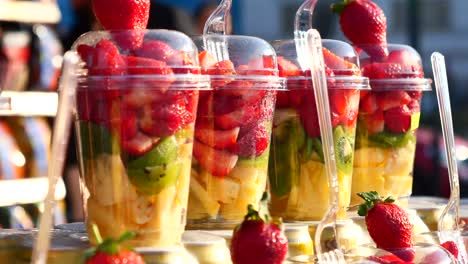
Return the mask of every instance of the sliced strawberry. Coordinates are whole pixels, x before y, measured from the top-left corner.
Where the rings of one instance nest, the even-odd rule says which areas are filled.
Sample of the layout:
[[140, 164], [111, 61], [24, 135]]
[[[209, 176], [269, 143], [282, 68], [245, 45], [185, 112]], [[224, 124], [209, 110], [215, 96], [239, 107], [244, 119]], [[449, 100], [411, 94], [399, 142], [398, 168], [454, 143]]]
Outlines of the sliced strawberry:
[[363, 97], [361, 97], [360, 104], [360, 110], [364, 113], [372, 113], [378, 109], [378, 106], [376, 97], [375, 93], [366, 93], [368, 94]]
[[300, 119], [308, 136], [312, 138], [319, 137], [320, 135], [320, 129], [318, 119], [318, 115], [315, 103], [315, 99], [312, 94], [308, 96], [308, 98], [307, 103], [302, 104], [299, 109]]
[[296, 65], [292, 62], [288, 60], [283, 57], [279, 56], [277, 59], [279, 74], [280, 77], [301, 76], [301, 69]]
[[[168, 67], [164, 61], [147, 58], [142, 57], [128, 56], [122, 56], [123, 61], [124, 61], [127, 68], [128, 73], [136, 75], [139, 74], [151, 74], [168, 75], [173, 75], [172, 69]], [[166, 79], [176, 79], [172, 76], [171, 76]]]
[[169, 103], [155, 103], [151, 106], [147, 106], [143, 108], [143, 113], [142, 117], [139, 121], [139, 125], [142, 131], [146, 134], [150, 136], [154, 136], [163, 137], [174, 133], [181, 128], [190, 123], [194, 121], [195, 117], [193, 112], [187, 110], [186, 107], [180, 99], [178, 102], [167, 104]]
[[210, 53], [206, 50], [200, 52], [198, 56], [200, 65], [202, 68], [203, 69], [207, 69], [214, 66], [217, 62], [216, 58]]
[[348, 91], [344, 89], [331, 89], [328, 91], [330, 100], [331, 111], [336, 113], [338, 115], [344, 115], [348, 107]]
[[395, 133], [402, 133], [406, 132], [410, 129], [411, 123], [411, 113], [407, 106], [403, 105], [404, 106], [400, 106], [392, 108], [386, 111], [385, 110], [384, 116], [385, 126], [388, 131]]
[[215, 116], [215, 122], [218, 127], [222, 129], [230, 129], [235, 128], [259, 119], [261, 114], [258, 106], [250, 105], [245, 106], [234, 111], [226, 114], [220, 115]]
[[423, 73], [421, 67], [417, 66], [403, 64], [393, 63], [372, 63], [365, 65], [362, 69], [362, 75], [367, 77], [371, 79], [387, 79], [408, 78], [422, 78], [424, 74]]
[[122, 142], [122, 146], [123, 150], [133, 156], [139, 156], [144, 154], [151, 150], [157, 143], [159, 139], [152, 138], [145, 135], [141, 133], [137, 133], [137, 135], [130, 140], [126, 141], [125, 140]]
[[333, 71], [335, 75], [361, 75], [359, 67], [353, 63], [350, 62], [338, 56], [329, 50], [325, 48], [322, 48], [325, 64]]
[[[288, 91], [288, 98], [291, 105], [291, 106], [296, 107], [298, 107], [303, 104], [302, 103], [307, 93], [313, 93], [313, 91], [312, 90], [302, 89], [293, 89]], [[288, 83], [288, 87], [290, 87], [289, 85], [289, 81]]]
[[276, 108], [282, 108], [289, 107], [289, 101], [288, 92], [286, 91], [278, 91], [277, 93]]
[[222, 149], [226, 148], [235, 144], [239, 133], [239, 127], [227, 130], [217, 130], [213, 128], [203, 127], [197, 127], [195, 130], [195, 138], [201, 142], [211, 147], [218, 149]]
[[233, 152], [237, 154], [242, 157], [257, 157], [261, 155], [268, 147], [269, 143], [269, 135], [267, 131], [266, 127], [264, 123], [259, 123], [241, 137], [239, 139], [231, 150]]
[[150, 40], [152, 41], [147, 41], [138, 49], [134, 51], [135, 56], [145, 58], [149, 58], [160, 61], [167, 62], [168, 59], [172, 57], [175, 52], [172, 47], [168, 44], [162, 41], [158, 40]]
[[376, 95], [377, 103], [379, 107], [379, 109], [385, 111], [391, 108], [400, 106], [408, 104], [411, 100], [411, 98], [406, 91], [400, 90], [397, 90], [393, 91], [384, 91], [378, 92], [374, 95]]
[[407, 104], [409, 110], [412, 114], [417, 113], [421, 112], [420, 111], [420, 105], [419, 100], [412, 99], [410, 103], [408, 103], [408, 106]]
[[413, 90], [411, 91], [407, 91], [408, 95], [412, 98], [417, 100], [421, 99], [422, 95], [422, 91], [420, 90]]
[[416, 67], [418, 67], [420, 63], [419, 62], [418, 58], [415, 57], [410, 51], [406, 50], [394, 50], [389, 53], [389, 54], [386, 61], [388, 63], [395, 63], [399, 64], [412, 65]]
[[115, 45], [111, 41], [103, 39], [97, 43], [94, 49], [86, 45], [80, 45], [77, 50], [82, 58], [87, 64], [88, 72], [89, 75], [120, 75], [124, 73], [125, 64], [121, 56], [119, 51]]
[[212, 76], [217, 76], [214, 78], [212, 78], [211, 82], [212, 88], [216, 88], [221, 87], [229, 83], [234, 80], [232, 76], [236, 75], [236, 72], [234, 64], [229, 60], [224, 60], [214, 64], [214, 65], [207, 68], [202, 69], [202, 74], [203, 72], [206, 74]]
[[459, 252], [459, 250], [457, 244], [453, 241], [447, 241], [443, 243], [442, 242], [441, 246], [451, 253], [455, 258], [458, 258]]
[[196, 67], [194, 62], [190, 56], [184, 51], [175, 51], [172, 56], [171, 56], [167, 59], [167, 63], [172, 69], [175, 74], [200, 74], [202, 70], [198, 67]]
[[371, 134], [379, 133], [384, 131], [384, 124], [385, 126], [384, 119], [384, 115], [383, 111], [379, 110], [375, 110], [377, 111], [367, 114], [366, 117], [365, 122], [367, 131]]
[[123, 140], [129, 140], [134, 137], [135, 137], [138, 131], [138, 127], [137, 118], [136, 112], [130, 109], [125, 109], [119, 104], [114, 104], [114, 108], [119, 108], [113, 110], [110, 118], [110, 122], [111, 130], [118, 133], [122, 141]]
[[148, 104], [161, 101], [165, 99], [165, 95], [164, 91], [156, 90], [151, 90], [151, 91], [143, 89], [129, 89], [122, 98], [122, 102], [125, 107], [128, 107], [136, 110], [139, 109]]
[[274, 75], [275, 73], [275, 67], [274, 60], [272, 56], [262, 56], [262, 57], [255, 59], [251, 60], [247, 65], [240, 65], [236, 70], [239, 75], [254, 75], [267, 76]]
[[196, 140], [195, 139], [193, 147], [193, 154], [195, 159], [199, 162], [202, 167], [214, 176], [223, 177], [229, 174], [236, 164], [238, 159], [238, 156], [225, 151], [215, 149]]

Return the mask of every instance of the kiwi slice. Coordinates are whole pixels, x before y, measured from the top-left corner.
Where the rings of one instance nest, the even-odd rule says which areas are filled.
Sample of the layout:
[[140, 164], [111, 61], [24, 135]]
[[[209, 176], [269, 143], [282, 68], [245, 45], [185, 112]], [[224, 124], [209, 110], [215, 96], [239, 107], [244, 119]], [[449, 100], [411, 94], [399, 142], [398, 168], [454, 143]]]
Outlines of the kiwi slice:
[[353, 160], [354, 145], [352, 141], [352, 137], [347, 134], [343, 126], [338, 126], [334, 128], [333, 132], [335, 151], [336, 163], [337, 169], [345, 173], [351, 173]]
[[181, 164], [177, 161], [179, 150], [179, 148], [176, 137], [174, 135], [161, 139], [158, 143], [152, 150], [137, 158], [128, 162], [127, 167], [127, 173], [130, 180], [140, 193], [151, 195], [159, 193], [164, 188], [174, 185], [177, 181], [179, 175]]

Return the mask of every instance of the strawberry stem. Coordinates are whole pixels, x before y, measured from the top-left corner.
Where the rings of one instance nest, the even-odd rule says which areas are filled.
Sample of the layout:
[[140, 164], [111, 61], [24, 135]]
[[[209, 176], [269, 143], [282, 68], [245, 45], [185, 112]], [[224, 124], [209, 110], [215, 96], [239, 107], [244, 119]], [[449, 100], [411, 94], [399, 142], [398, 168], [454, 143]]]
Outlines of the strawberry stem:
[[331, 8], [333, 12], [337, 14], [341, 14], [345, 8], [350, 2], [355, 1], [353, 0], [343, 0], [343, 2], [335, 3], [331, 5]]
[[97, 244], [101, 244], [103, 241], [102, 237], [96, 224], [92, 224], [91, 229], [92, 229], [92, 233], [96, 240]]
[[357, 193], [358, 196], [362, 198], [365, 202], [364, 203], [359, 205], [358, 212], [359, 216], [366, 216], [368, 211], [373, 208], [376, 204], [381, 203], [393, 203], [395, 200], [390, 196], [386, 198], [381, 197], [376, 191], [372, 191], [370, 192], [365, 192]]

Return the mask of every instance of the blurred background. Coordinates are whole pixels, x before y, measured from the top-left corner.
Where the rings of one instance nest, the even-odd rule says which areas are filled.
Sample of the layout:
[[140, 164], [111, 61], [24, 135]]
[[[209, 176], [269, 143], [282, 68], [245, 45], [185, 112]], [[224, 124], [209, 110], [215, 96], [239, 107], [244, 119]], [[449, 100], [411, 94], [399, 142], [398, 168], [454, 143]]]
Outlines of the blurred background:
[[[408, 44], [415, 48], [421, 55], [427, 77], [432, 78], [430, 56], [433, 51], [440, 51], [446, 57], [455, 130], [457, 137], [457, 153], [462, 192], [462, 197], [468, 197], [468, 116], [468, 88], [468, 21], [465, 17], [468, 10], [468, 0], [375, 0], [383, 9], [387, 17], [388, 29], [388, 42]], [[60, 58], [64, 51], [69, 49], [76, 38], [87, 31], [99, 29], [90, 6], [91, 0], [56, 0], [62, 17], [55, 23], [26, 23], [12, 19], [3, 20], [0, 11], [0, 87], [7, 90], [56, 92], [61, 62]], [[49, 139], [53, 117], [0, 117], [0, 179], [17, 179], [46, 175]], [[413, 194], [448, 197], [448, 187], [447, 168], [435, 92], [426, 92], [423, 98], [421, 122], [415, 164]], [[269, 40], [292, 38], [295, 13], [302, 0], [233, 0], [230, 32], [234, 34], [252, 35]], [[152, 0], [149, 28], [163, 28], [179, 30], [189, 35], [200, 34], [209, 15], [215, 8], [219, 1], [197, 0]], [[79, 177], [73, 136], [72, 134], [64, 179], [67, 191], [63, 209], [67, 221], [78, 221], [83, 219], [80, 203]], [[313, 26], [320, 31], [323, 38], [346, 40], [339, 29], [338, 16], [331, 12], [330, 5], [338, 0], [319, 0], [314, 12]], [[16, 216], [14, 224], [10, 221], [8, 225], [26, 226], [32, 224], [15, 215], [16, 206], [0, 210], [0, 220], [3, 215]], [[21, 208], [33, 215], [37, 215], [38, 206], [27, 205]], [[14, 159], [4, 157], [12, 157], [11, 153], [17, 153]], [[0, 226], [7, 226], [6, 222], [0, 222]]]

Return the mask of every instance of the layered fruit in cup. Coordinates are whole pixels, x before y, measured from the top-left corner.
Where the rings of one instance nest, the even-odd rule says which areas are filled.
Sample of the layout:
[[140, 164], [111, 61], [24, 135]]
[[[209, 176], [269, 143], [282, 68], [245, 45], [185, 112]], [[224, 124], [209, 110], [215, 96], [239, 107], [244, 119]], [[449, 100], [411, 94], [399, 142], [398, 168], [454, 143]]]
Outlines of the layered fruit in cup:
[[[325, 172], [323, 151], [315, 97], [309, 70], [300, 70], [294, 40], [276, 41], [274, 45], [278, 56], [278, 65], [280, 76], [287, 78], [287, 91], [278, 93], [272, 132], [272, 145], [270, 151], [269, 172], [269, 187], [271, 194], [271, 213], [288, 221], [312, 221], [321, 220], [329, 205], [329, 194], [327, 177]], [[347, 208], [350, 204], [353, 156], [354, 156], [355, 130], [360, 96], [360, 92], [368, 88], [368, 79], [361, 76], [357, 55], [351, 46], [343, 42], [335, 40], [323, 40], [323, 53], [327, 78], [335, 154], [339, 185], [339, 218], [345, 218]]]
[[133, 231], [137, 236], [128, 243], [133, 246], [173, 246], [179, 244], [185, 226], [193, 142], [194, 127], [200, 89], [209, 89], [209, 79], [201, 74], [197, 56], [197, 49], [191, 39], [179, 32], [163, 30], [138, 31], [138, 35], [143, 37], [141, 45], [129, 47], [125, 45], [135, 34], [135, 30], [91, 32], [81, 36], [73, 46], [82, 59], [82, 68], [79, 73], [77, 92], [77, 120], [76, 125], [81, 173], [89, 196], [86, 203], [88, 231], [92, 223], [97, 225], [103, 237], [118, 237], [125, 231]]
[[362, 74], [370, 78], [371, 91], [361, 97], [356, 137], [356, 147], [353, 174], [352, 197], [352, 204], [359, 203], [359, 197], [355, 194], [359, 192], [377, 191], [381, 196], [392, 196], [397, 199], [407, 198], [411, 195], [413, 181], [412, 174], [416, 143], [416, 130], [419, 126], [421, 97], [424, 91], [430, 90], [430, 79], [424, 79], [424, 75], [419, 54], [409, 46], [403, 45], [389, 44], [363, 50], [385, 50], [388, 55], [383, 58], [375, 59], [367, 55], [366, 51], [359, 51], [360, 55]]
[[[241, 221], [249, 204], [257, 206], [266, 188], [268, 161], [272, 120], [277, 90], [283, 88], [284, 84], [278, 76], [275, 52], [269, 44], [258, 38], [243, 36], [205, 36], [195, 39], [200, 51], [199, 58], [202, 72], [210, 76], [212, 90], [201, 92], [196, 124], [188, 214], [188, 228], [230, 228]], [[226, 53], [210, 49], [214, 44], [224, 46]]]

